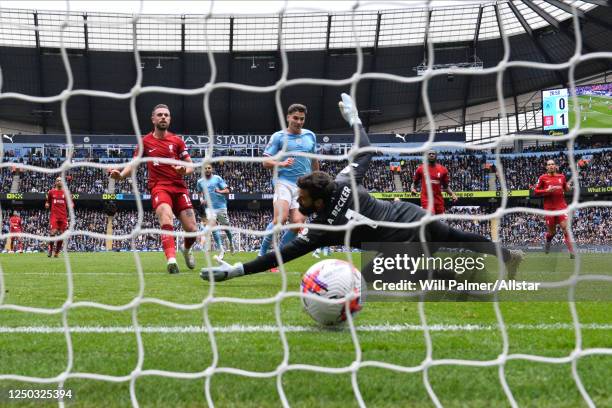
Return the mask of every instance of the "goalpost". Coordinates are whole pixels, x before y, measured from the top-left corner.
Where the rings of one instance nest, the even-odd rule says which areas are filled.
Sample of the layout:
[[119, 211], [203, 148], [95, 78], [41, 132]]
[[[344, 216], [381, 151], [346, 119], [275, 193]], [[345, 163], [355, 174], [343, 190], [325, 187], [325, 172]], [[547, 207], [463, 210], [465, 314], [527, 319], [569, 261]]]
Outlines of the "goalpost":
[[[508, 191], [500, 155], [502, 143], [519, 140], [532, 141], [546, 138], [542, 135], [509, 135], [505, 128], [500, 138], [485, 145], [460, 145], [456, 143], [434, 142], [435, 122], [428, 93], [428, 85], [436, 76], [497, 74], [496, 91], [501, 117], [506, 117], [502, 80], [505, 70], [510, 67], [536, 68], [550, 70], [569, 68], [570, 88], [575, 89], [575, 69], [577, 64], [598, 58], [612, 58], [612, 52], [582, 55], [580, 22], [575, 12], [573, 18], [576, 47], [570, 59], [561, 64], [510, 61], [510, 42], [501, 23], [500, 28], [504, 49], [503, 59], [495, 66], [476, 71], [469, 68], [451, 67], [433, 70], [434, 54], [432, 41], [427, 42], [427, 65], [421, 69], [422, 75], [409, 77], [381, 72], [364, 72], [364, 55], [355, 24], [356, 8], [351, 17], [357, 70], [352, 77], [344, 79], [290, 78], [286, 50], [283, 46], [282, 24], [279, 33], [282, 64], [280, 79], [271, 88], [218, 82], [213, 50], [209, 49], [208, 54], [213, 73], [209, 81], [197, 90], [144, 85], [136, 24], [141, 16], [135, 15], [129, 22], [133, 37], [137, 76], [134, 88], [123, 94], [76, 88], [65, 45], [60, 50], [68, 80], [66, 88], [52, 97], [38, 97], [8, 92], [0, 93], [0, 99], [12, 98], [33, 103], [59, 102], [68, 144], [73, 143], [66, 106], [71, 97], [78, 96], [103, 97], [130, 100], [130, 112], [139, 148], [142, 153], [142, 132], [136, 115], [136, 98], [145, 92], [162, 92], [183, 95], [201, 95], [204, 100], [204, 109], [209, 135], [215, 134], [211, 111], [211, 95], [215, 90], [228, 89], [257, 93], [275, 91], [276, 107], [280, 125], [284, 126], [284, 109], [279, 99], [284, 88], [297, 85], [349, 86], [358, 107], [365, 102], [355, 98], [358, 81], [364, 80], [385, 80], [403, 84], [422, 83], [421, 96], [431, 129], [428, 141], [418, 148], [380, 148], [380, 152], [399, 153], [421, 153], [426, 161], [425, 152], [434, 147], [462, 147], [475, 151], [494, 148], [502, 193], [500, 208], [490, 215], [444, 215], [445, 220], [470, 220], [490, 222], [493, 237], [499, 237], [500, 218], [508, 214], [519, 212], [544, 216], [551, 212], [530, 208], [508, 208]], [[351, 364], [340, 368], [312, 365], [306, 369], [318, 373], [346, 373], [351, 375], [351, 385], [357, 405], [366, 406], [356, 376], [361, 367], [377, 367], [404, 373], [420, 373], [428, 396], [435, 406], [442, 406], [428, 375], [430, 368], [441, 365], [455, 365], [471, 367], [497, 367], [499, 382], [510, 406], [519, 406], [505, 375], [505, 364], [511, 360], [522, 360], [553, 364], [567, 362], [571, 364], [573, 380], [585, 403], [591, 407], [595, 405], [578, 372], [577, 365], [581, 358], [594, 355], [612, 355], [612, 348], [588, 348], [583, 346], [580, 317], [576, 307], [574, 290], [569, 290], [567, 300], [576, 336], [575, 348], [568, 356], [558, 357], [511, 353], [504, 315], [497, 301], [492, 303], [502, 341], [501, 352], [495, 360], [437, 359], [433, 357], [434, 345], [424, 303], [419, 301], [418, 311], [425, 341], [426, 358], [417, 366], [399, 366], [379, 361], [363, 361], [356, 325], [349, 313], [347, 326], [357, 353]], [[275, 297], [266, 299], [222, 298], [217, 297], [217, 284], [211, 282], [208, 296], [196, 305], [166, 305], [181, 310], [200, 309], [207, 316], [207, 309], [216, 301], [240, 304], [274, 304], [278, 311], [276, 326], [283, 345], [283, 362], [272, 372], [264, 373], [218, 366], [219, 354], [216, 344], [214, 328], [209, 319], [205, 319], [203, 328], [208, 334], [212, 347], [213, 363], [203, 371], [195, 374], [164, 372], [164, 376], [179, 379], [205, 378], [205, 397], [209, 405], [215, 406], [211, 391], [211, 381], [216, 374], [227, 373], [254, 378], [265, 376], [277, 377], [277, 391], [283, 406], [290, 406], [281, 379], [284, 374], [305, 367], [290, 363], [285, 327], [280, 316], [281, 303], [284, 299], [305, 297], [297, 288], [287, 287], [285, 266], [281, 264], [280, 271], [283, 277], [283, 288]], [[137, 313], [138, 308], [144, 301], [143, 289], [129, 304], [133, 316], [139, 359], [136, 367], [127, 378], [96, 373], [74, 373], [69, 362], [65, 371], [52, 378], [0, 373], [0, 379], [38, 383], [59, 383], [60, 388], [71, 378], [88, 378], [102, 381], [129, 382], [131, 405], [139, 406], [134, 384], [139, 377], [160, 374], [156, 371], [142, 368], [145, 355]], [[75, 299], [70, 290], [62, 307], [54, 310], [27, 307], [6, 302], [3, 272], [0, 268], [0, 311], [8, 310], [32, 313], [61, 315], [64, 322], [63, 330], [67, 344], [68, 359], [71, 363], [74, 355], [67, 317], [69, 311], [88, 304], [86, 300]], [[142, 233], [143, 208], [141, 198], [143, 192], [138, 190], [135, 170], [131, 175], [133, 192], [137, 196], [138, 224], [130, 234], [112, 236], [84, 231], [78, 233], [106, 240], [129, 240]], [[574, 141], [581, 134], [610, 132], [605, 129], [582, 129], [578, 119], [576, 128], [556, 140], [567, 142], [573, 185], [579, 185], [577, 168], [574, 156]], [[561, 282], [542, 282], [542, 288], [568, 287], [575, 288], [580, 282], [591, 280], [612, 284], [612, 279], [605, 275], [581, 275], [580, 262], [576, 262], [571, 278]], [[262, 158], [226, 156], [213, 157], [214, 140], [211, 136], [206, 157], [197, 167], [220, 161], [240, 161], [260, 165]], [[575, 210], [596, 206], [612, 207], [612, 201], [579, 201], [579, 191], [575, 189], [567, 213], [571, 219]], [[316, 155], [322, 160], [352, 160], [363, 150], [354, 147], [341, 156]], [[72, 200], [68, 194], [70, 227], [60, 238], [67, 239], [75, 234], [75, 213], [71, 206]], [[241, 251], [241, 237], [251, 234], [262, 237], [266, 231], [252, 231], [231, 226]], [[52, 174], [57, 170], [15, 163], [18, 168]], [[65, 171], [77, 166], [71, 162], [71, 151], [61, 167], [61, 176], [65, 183]], [[66, 253], [68, 287], [74, 285], [70, 264], [71, 253]], [[426, 224], [441, 217], [425, 216], [419, 223], [422, 238]], [[108, 169], [117, 165], [91, 162], [84, 165], [94, 168]], [[98, 308], [109, 311], [129, 309], [99, 303]], [[129, 163], [138, 166], [151, 160], [137, 156]], [[337, 228], [349, 232], [357, 222], [351, 219], [348, 224]], [[143, 266], [135, 262], [140, 282], [144, 282]], [[27, 238], [51, 241], [51, 237], [23, 234]], [[61, 35], [74, 24], [66, 16]], [[205, 253], [206, 267], [215, 264], [209, 253]], [[177, 241], [187, 236], [184, 232], [174, 232]], [[144, 232], [162, 234], [161, 228]], [[164, 163], [183, 164], [172, 160], [159, 160]], [[425, 32], [429, 31], [430, 21], [426, 19]], [[277, 231], [294, 226], [277, 226]], [[431, 184], [427, 182], [427, 190], [431, 195]], [[205, 189], [207, 203], [212, 203]], [[353, 262], [349, 252], [346, 259]], [[114, 29], [111, 23], [106, 29]]]

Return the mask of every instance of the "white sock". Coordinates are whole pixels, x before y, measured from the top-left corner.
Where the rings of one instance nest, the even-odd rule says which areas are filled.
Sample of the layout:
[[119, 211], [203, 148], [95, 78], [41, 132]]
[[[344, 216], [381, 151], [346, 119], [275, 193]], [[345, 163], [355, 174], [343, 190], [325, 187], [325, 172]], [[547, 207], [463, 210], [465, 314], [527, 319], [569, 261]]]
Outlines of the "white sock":
[[167, 263], [177, 263], [176, 258], [172, 257], [170, 258], [169, 258]]

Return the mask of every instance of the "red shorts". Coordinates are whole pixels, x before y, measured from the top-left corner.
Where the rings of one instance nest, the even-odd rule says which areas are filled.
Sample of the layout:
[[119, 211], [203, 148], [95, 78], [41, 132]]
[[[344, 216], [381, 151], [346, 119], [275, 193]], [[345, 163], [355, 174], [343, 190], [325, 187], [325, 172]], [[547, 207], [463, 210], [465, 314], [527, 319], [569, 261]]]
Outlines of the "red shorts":
[[10, 229], [10, 233], [22, 233], [22, 230], [20, 229]]
[[555, 227], [557, 224], [561, 224], [561, 222], [566, 221], [567, 221], [568, 217], [566, 214], [562, 214], [564, 215], [552, 216], [545, 216], [545, 221], [547, 226], [551, 227]]
[[65, 218], [61, 218], [53, 217], [53, 215], [50, 219], [50, 226], [51, 230], [57, 230], [61, 232], [63, 232], [67, 229], [68, 225], [67, 219]]
[[174, 214], [178, 217], [180, 213], [184, 210], [193, 208], [193, 206], [187, 189], [168, 186], [160, 186], [152, 188], [151, 195], [152, 206], [155, 211], [160, 204], [168, 204], [172, 209]]

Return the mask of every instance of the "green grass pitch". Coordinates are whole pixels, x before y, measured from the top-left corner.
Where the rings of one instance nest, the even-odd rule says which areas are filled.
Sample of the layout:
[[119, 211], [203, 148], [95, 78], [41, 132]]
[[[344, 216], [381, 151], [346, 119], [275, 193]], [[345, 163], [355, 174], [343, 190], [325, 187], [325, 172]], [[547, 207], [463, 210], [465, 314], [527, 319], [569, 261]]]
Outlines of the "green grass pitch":
[[[122, 311], [107, 311], [85, 304], [70, 309], [66, 316], [68, 325], [76, 330], [70, 334], [74, 355], [70, 372], [125, 377], [116, 382], [82, 378], [69, 379], [64, 386], [75, 394], [68, 407], [122, 407], [131, 405], [129, 376], [139, 364], [137, 337], [130, 329], [135, 315], [140, 326], [147, 329], [142, 334], [143, 357], [140, 376], [134, 383], [135, 397], [141, 407], [205, 407], [205, 379], [197, 376], [214, 362], [209, 335], [201, 330], [205, 317], [202, 309], [182, 310], [151, 301], [155, 299], [187, 305], [200, 304], [209, 293], [209, 285], [181, 263], [181, 274], [172, 276], [165, 273], [163, 253], [138, 254], [144, 271], [144, 301], [133, 314], [132, 307]], [[208, 317], [213, 326], [220, 329], [214, 335], [219, 358], [216, 365], [268, 374], [284, 362], [283, 344], [276, 329], [275, 304], [245, 304], [221, 302], [209, 304]], [[40, 314], [0, 309], [0, 378], [7, 374], [53, 378], [68, 369], [68, 352], [61, 314]], [[432, 302], [423, 304], [433, 343], [430, 358], [493, 361], [503, 352], [503, 341], [491, 302]], [[406, 367], [418, 367], [427, 357], [426, 342], [420, 324], [417, 302], [367, 302], [355, 321], [363, 361], [379, 361]], [[508, 332], [509, 352], [561, 358], [570, 356], [577, 342], [567, 301], [550, 302], [503, 302], [499, 304]], [[139, 281], [133, 253], [70, 253], [73, 302], [98, 302], [118, 307], [128, 305], [139, 293]], [[49, 259], [43, 254], [2, 254], [0, 260], [4, 282], [4, 304], [59, 309], [67, 300], [69, 289], [64, 259]], [[280, 304], [282, 324], [295, 328], [286, 332], [289, 364], [307, 364], [338, 368], [350, 366], [357, 354], [349, 330], [320, 330], [302, 310], [298, 297], [286, 299]], [[516, 359], [507, 361], [504, 368], [507, 383], [520, 407], [586, 407], [572, 376], [571, 362], [552, 364]], [[500, 382], [498, 365], [483, 367], [445, 364], [428, 367], [427, 376], [441, 404], [447, 407], [510, 407]], [[434, 407], [423, 384], [423, 371], [403, 372], [367, 365], [358, 370], [356, 379], [365, 404], [374, 407]], [[280, 382], [291, 407], [357, 407], [349, 373], [331, 374], [292, 369], [281, 376]], [[213, 403], [220, 407], [280, 407], [276, 376], [255, 378], [227, 373], [213, 374], [210, 384]], [[612, 348], [612, 302], [576, 302], [581, 325], [582, 348]], [[596, 406], [612, 406], [612, 354], [584, 356], [577, 361], [577, 372]], [[283, 286], [281, 274], [264, 273], [217, 284], [214, 296], [263, 299], [274, 296]], [[27, 406], [38, 407], [57, 406], [57, 401], [8, 401], [7, 394], [10, 389], [56, 388], [57, 384], [38, 384], [0, 379], [0, 406], [16, 407]], [[581, 257], [581, 273], [597, 274], [610, 268], [611, 255], [591, 254]], [[287, 286], [290, 291], [298, 289], [301, 274], [316, 260], [309, 255], [288, 264]], [[522, 268], [546, 269], [551, 260], [542, 254], [530, 254]], [[556, 267], [571, 271], [574, 264], [564, 255], [556, 260]], [[254, 254], [226, 255], [229, 262], [249, 260]], [[163, 377], [164, 372], [189, 373], [184, 379]], [[610, 294], [612, 282], [599, 282]], [[205, 263], [202, 253], [198, 253], [199, 267]]]
[[[589, 109], [589, 95], [580, 95], [578, 98], [578, 102], [581, 107], [580, 120], [580, 128], [604, 128], [609, 129], [612, 125], [612, 98], [597, 96], [592, 96], [591, 105]], [[573, 102], [573, 98], [569, 98], [568, 111], [569, 109], [569, 127], [571, 128], [575, 126], [576, 119]]]

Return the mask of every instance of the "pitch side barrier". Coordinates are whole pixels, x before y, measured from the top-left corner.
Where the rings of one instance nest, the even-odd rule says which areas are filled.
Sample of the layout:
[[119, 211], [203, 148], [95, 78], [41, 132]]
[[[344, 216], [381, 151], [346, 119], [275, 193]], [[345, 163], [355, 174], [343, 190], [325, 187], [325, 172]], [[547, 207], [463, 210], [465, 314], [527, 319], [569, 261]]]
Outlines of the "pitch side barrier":
[[[126, 193], [115, 193], [93, 194], [76, 192], [71, 195], [74, 201], [137, 201], [136, 194]], [[44, 201], [46, 198], [46, 193], [32, 192], [26, 192], [22, 193], [0, 193], [0, 201]], [[264, 201], [273, 199], [273, 193], [232, 193], [227, 196], [230, 201], [242, 201], [246, 200], [251, 201]], [[460, 191], [455, 193], [459, 198], [472, 199], [483, 199], [498, 198], [502, 196], [502, 191]], [[370, 192], [373, 197], [381, 199], [420, 199], [420, 193], [415, 194], [410, 192]], [[585, 196], [604, 194], [612, 194], [612, 186], [597, 186], [581, 188], [580, 195]], [[533, 190], [508, 190], [508, 196], [512, 198], [541, 198], [534, 194]], [[147, 201], [151, 199], [150, 194], [145, 193], [140, 196], [142, 201]], [[190, 196], [194, 200], [198, 200], [198, 195], [194, 193]], [[444, 198], [451, 198], [448, 194], [443, 192]]]
[[[608, 245], [592, 244], [586, 244], [580, 243], [575, 249], [576, 252], [583, 253], [612, 253], [612, 246]], [[516, 245], [510, 244], [509, 247], [516, 249], [520, 249], [524, 251], [529, 252], [542, 253], [542, 245]], [[558, 252], [565, 253], [566, 249], [564, 245], [554, 245], [550, 248], [552, 253]]]

